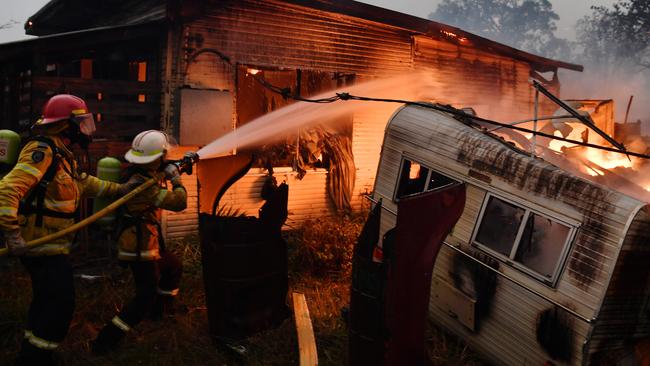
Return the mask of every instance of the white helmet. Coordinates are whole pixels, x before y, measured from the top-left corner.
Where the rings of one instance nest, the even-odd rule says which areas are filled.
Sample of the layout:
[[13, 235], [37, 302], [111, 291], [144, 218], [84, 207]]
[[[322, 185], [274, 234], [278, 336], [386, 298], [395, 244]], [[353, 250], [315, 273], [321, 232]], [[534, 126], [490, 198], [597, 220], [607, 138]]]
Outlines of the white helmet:
[[125, 158], [128, 162], [136, 164], [147, 164], [152, 162], [164, 155], [170, 146], [169, 140], [166, 134], [157, 130], [147, 130], [137, 135], [132, 142], [132, 148], [125, 154]]

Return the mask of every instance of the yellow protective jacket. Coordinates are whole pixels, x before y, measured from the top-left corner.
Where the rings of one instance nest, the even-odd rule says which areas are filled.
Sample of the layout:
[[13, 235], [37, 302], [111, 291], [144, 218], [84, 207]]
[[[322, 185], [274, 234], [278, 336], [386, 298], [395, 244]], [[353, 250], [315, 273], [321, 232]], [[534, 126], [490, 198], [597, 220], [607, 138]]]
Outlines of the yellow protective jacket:
[[[27, 242], [59, 231], [75, 223], [74, 214], [78, 209], [82, 199], [90, 197], [116, 197], [120, 184], [102, 180], [84, 173], [78, 173], [78, 168], [72, 153], [58, 136], [46, 137], [55, 145], [55, 152], [46, 141], [30, 140], [21, 151], [16, 165], [0, 182], [0, 231], [7, 231], [20, 229], [23, 237]], [[56, 159], [58, 163], [51, 181], [45, 188], [43, 206], [50, 214], [41, 216], [41, 223], [37, 225], [38, 212], [19, 210], [20, 203], [26, 199], [36, 188], [42, 180], [48, 169]], [[71, 234], [28, 251], [26, 256], [38, 256], [62, 254], [68, 254], [75, 234]]]
[[[187, 194], [185, 188], [180, 184], [171, 190], [167, 189], [165, 179], [141, 193], [125, 204], [126, 213], [123, 217], [123, 229], [118, 240], [119, 247], [118, 259], [126, 261], [148, 261], [160, 259], [160, 244], [163, 240], [160, 228], [160, 221], [162, 209], [179, 212], [187, 207]], [[132, 175], [143, 182], [151, 178], [156, 172], [139, 170]]]

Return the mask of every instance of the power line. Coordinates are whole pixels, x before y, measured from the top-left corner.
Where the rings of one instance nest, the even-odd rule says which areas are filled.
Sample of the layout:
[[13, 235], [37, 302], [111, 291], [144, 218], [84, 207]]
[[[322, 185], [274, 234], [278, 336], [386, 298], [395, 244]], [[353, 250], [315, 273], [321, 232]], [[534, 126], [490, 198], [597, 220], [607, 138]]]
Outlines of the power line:
[[384, 98], [376, 98], [353, 95], [345, 92], [337, 93], [332, 97], [317, 99], [311, 99], [293, 95], [290, 88], [281, 88], [274, 86], [259, 76], [253, 75], [260, 84], [281, 95], [285, 98], [289, 98], [299, 101], [314, 103], [332, 103], [338, 101], [346, 101], [350, 100], [391, 103], [395, 103], [418, 106], [451, 114], [464, 120], [468, 120], [477, 121], [496, 126], [547, 138], [586, 147], [593, 148], [639, 158], [650, 159], [650, 155], [643, 154], [619, 149], [561, 137], [505, 123], [495, 121], [467, 114], [463, 111], [447, 105], [435, 104], [408, 100]]

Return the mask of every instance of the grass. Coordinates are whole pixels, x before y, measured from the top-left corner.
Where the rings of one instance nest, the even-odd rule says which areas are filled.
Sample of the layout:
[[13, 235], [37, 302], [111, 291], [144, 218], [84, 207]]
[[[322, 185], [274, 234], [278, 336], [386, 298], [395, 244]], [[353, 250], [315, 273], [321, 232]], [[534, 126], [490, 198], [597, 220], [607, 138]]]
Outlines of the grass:
[[[198, 238], [188, 238], [184, 241], [167, 244], [184, 261], [184, 272], [179, 300], [182, 304], [174, 317], [155, 322], [144, 321], [131, 332], [116, 352], [104, 357], [95, 357], [90, 351], [90, 342], [105, 323], [114, 316], [122, 304], [132, 296], [133, 286], [130, 271], [117, 266], [110, 266], [98, 256], [92, 254], [76, 253], [72, 258], [77, 274], [101, 275], [93, 281], [75, 277], [76, 295], [76, 310], [68, 335], [57, 353], [61, 365], [174, 365], [298, 365], [298, 349], [294, 323], [291, 317], [277, 328], [253, 336], [245, 342], [248, 352], [242, 356], [216, 345], [210, 337], [205, 303]], [[347, 328], [341, 317], [341, 308], [349, 302], [349, 266], [344, 263], [337, 269], [330, 260], [325, 270], [311, 271], [305, 268], [305, 256], [313, 258], [315, 254], [298, 247], [302, 239], [294, 234], [289, 240], [290, 251], [289, 296], [293, 291], [305, 294], [316, 337], [320, 365], [347, 365], [348, 342]], [[9, 365], [15, 356], [22, 338], [22, 326], [31, 297], [30, 279], [16, 259], [0, 258], [0, 365]], [[432, 361], [437, 365], [481, 365], [462, 342], [448, 336], [440, 330], [432, 326], [428, 335]], [[342, 241], [355, 237], [353, 232], [360, 229], [359, 218], [350, 218], [349, 222], [342, 222], [345, 238], [323, 235], [323, 241]], [[324, 225], [319, 229], [323, 234], [331, 231], [330, 223], [312, 223], [308, 225]], [[309, 250], [319, 251], [315, 236], [310, 234]], [[328, 254], [332, 254], [332, 245], [323, 245]], [[343, 249], [345, 256], [349, 249]]]

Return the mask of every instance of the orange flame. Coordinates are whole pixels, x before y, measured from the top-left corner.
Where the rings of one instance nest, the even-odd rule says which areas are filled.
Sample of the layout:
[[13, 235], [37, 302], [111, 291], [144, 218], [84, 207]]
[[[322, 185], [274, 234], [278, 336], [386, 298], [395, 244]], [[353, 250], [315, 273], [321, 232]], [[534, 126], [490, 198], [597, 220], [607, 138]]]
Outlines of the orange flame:
[[[591, 148], [587, 148], [577, 151], [573, 151], [577, 154], [580, 154], [582, 158], [594, 164], [594, 166], [583, 168], [583, 172], [593, 176], [601, 176], [605, 175], [605, 170], [617, 168], [635, 168], [633, 162], [625, 155], [617, 153], [604, 151]], [[560, 153], [563, 148], [569, 148], [578, 146], [568, 142], [556, 140], [552, 140], [549, 144], [549, 148]], [[575, 126], [567, 138], [572, 140], [581, 141], [581, 134], [585, 127]], [[554, 136], [562, 137], [559, 131], [555, 131]], [[650, 183], [645, 189], [650, 191]]]

